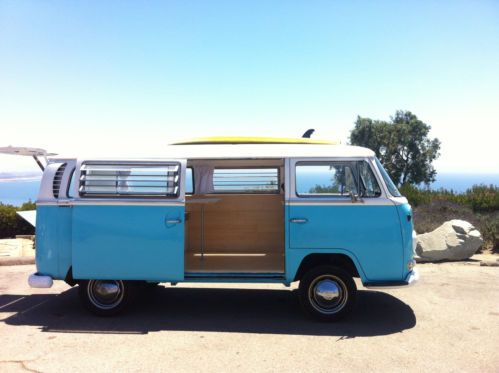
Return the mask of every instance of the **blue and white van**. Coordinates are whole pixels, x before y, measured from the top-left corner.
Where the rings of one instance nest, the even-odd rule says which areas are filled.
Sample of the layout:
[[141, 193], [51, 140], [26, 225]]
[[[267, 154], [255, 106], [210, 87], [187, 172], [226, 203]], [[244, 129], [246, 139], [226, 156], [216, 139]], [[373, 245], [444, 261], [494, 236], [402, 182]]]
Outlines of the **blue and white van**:
[[30, 276], [29, 282], [32, 287], [51, 287], [53, 280], [63, 280], [71, 285], [78, 285], [82, 302], [91, 311], [100, 315], [112, 315], [122, 310], [131, 299], [132, 290], [140, 286], [152, 286], [161, 282], [193, 282], [280, 283], [287, 285], [299, 280], [299, 300], [308, 314], [321, 320], [334, 321], [348, 314], [355, 305], [357, 277], [365, 287], [406, 286], [419, 279], [413, 258], [414, 237], [411, 207], [401, 195], [372, 151], [365, 148], [314, 141], [239, 141], [196, 141], [167, 146], [164, 159], [72, 159], [50, 158], [44, 172], [37, 202], [36, 229], [36, 273]]

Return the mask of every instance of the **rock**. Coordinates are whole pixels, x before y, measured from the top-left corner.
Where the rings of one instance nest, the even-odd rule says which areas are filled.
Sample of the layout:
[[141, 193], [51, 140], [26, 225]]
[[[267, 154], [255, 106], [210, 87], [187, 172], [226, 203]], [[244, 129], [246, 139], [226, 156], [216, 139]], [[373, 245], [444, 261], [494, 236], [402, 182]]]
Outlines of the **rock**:
[[486, 266], [495, 267], [499, 267], [499, 259], [497, 260], [484, 260], [480, 261], [480, 266]]
[[416, 256], [416, 260], [420, 262], [431, 261], [441, 261], [448, 260], [455, 261], [468, 259], [479, 249], [482, 244], [483, 240], [479, 231], [471, 224], [465, 221], [456, 219], [446, 222], [435, 230], [431, 232], [423, 234], [417, 236]]

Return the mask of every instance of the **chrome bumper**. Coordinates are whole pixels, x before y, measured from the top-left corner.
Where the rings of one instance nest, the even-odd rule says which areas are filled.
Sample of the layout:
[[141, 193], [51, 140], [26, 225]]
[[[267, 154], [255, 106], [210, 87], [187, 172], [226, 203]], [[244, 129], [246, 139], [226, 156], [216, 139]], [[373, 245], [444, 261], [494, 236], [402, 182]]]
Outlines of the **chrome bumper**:
[[38, 273], [34, 273], [29, 276], [28, 281], [29, 286], [33, 288], [48, 288], [52, 287], [53, 283], [53, 279], [50, 276], [40, 275]]
[[407, 284], [407, 286], [410, 286], [416, 284], [419, 280], [420, 276], [418, 268], [414, 267], [411, 272], [409, 272], [405, 279], [405, 281]]
[[378, 289], [382, 290], [389, 289], [404, 288], [410, 286], [412, 286], [418, 282], [420, 278], [418, 268], [414, 267], [406, 276], [403, 281], [394, 282], [388, 281], [390, 282], [367, 283], [363, 286], [370, 289]]

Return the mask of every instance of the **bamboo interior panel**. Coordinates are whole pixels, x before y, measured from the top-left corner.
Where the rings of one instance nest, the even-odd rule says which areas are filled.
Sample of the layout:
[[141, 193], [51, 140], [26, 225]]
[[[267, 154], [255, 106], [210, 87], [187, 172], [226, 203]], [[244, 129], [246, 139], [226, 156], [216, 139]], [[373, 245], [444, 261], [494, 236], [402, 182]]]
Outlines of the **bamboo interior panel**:
[[[284, 271], [284, 215], [283, 196], [276, 194], [252, 194], [220, 195], [211, 195], [188, 197], [186, 207], [187, 216], [186, 225], [186, 271], [199, 270], [200, 253], [204, 253], [202, 269], [206, 270], [239, 272], [244, 271]], [[204, 247], [202, 248], [202, 210], [204, 210]], [[204, 199], [209, 199], [211, 203], [202, 203]], [[230, 256], [230, 254], [240, 254], [243, 256]], [[190, 200], [197, 201], [190, 204]], [[241, 254], [249, 254], [247, 257]]]

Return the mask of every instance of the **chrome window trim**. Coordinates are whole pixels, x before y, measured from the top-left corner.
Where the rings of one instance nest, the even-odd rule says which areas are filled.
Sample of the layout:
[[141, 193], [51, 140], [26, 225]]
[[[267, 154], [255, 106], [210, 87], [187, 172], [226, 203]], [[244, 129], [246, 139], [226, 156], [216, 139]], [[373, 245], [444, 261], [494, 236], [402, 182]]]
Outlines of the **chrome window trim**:
[[[181, 176], [181, 166], [179, 162], [165, 162], [154, 164], [132, 163], [134, 162], [116, 164], [112, 164], [107, 162], [83, 161], [80, 167], [80, 177], [78, 181], [78, 195], [82, 198], [118, 198], [127, 199], [131, 198], [160, 199], [164, 198], [175, 199], [178, 195], [180, 190]], [[127, 187], [126, 177], [131, 177], [130, 182], [143, 183], [148, 183], [145, 185], [138, 185]], [[150, 189], [159, 188], [160, 192], [138, 192], [137, 188], [143, 188]], [[101, 175], [94, 176], [94, 172], [103, 172], [107, 174], [103, 180]], [[121, 191], [122, 183], [125, 183], [125, 189], [131, 188], [134, 191]], [[133, 169], [139, 169], [139, 175], [133, 175]], [[121, 175], [123, 171], [127, 175]], [[112, 184], [106, 185], [109, 181]], [[167, 190], [171, 188], [171, 193]], [[166, 169], [160, 171], [157, 169]], [[140, 175], [144, 173], [145, 171], [146, 175]]]
[[[92, 204], [97, 205], [124, 205], [128, 204], [147, 205], [159, 205], [162, 201], [169, 206], [177, 202], [184, 205], [185, 201], [185, 189], [186, 169], [187, 161], [183, 159], [140, 160], [122, 159], [118, 160], [106, 159], [78, 159], [76, 163], [75, 180], [75, 196], [72, 200], [74, 205]], [[128, 197], [123, 195], [114, 197], [108, 196], [101, 197], [93, 196], [87, 197], [80, 195], [79, 190], [81, 175], [81, 167], [85, 164], [95, 164], [115, 166], [124, 165], [151, 166], [158, 166], [173, 163], [179, 165], [179, 177], [178, 192], [176, 196], [147, 196], [141, 197], [136, 195]]]
[[[323, 203], [329, 205], [333, 204], [342, 205], [382, 205], [395, 204], [391, 200], [384, 183], [380, 182], [382, 179], [377, 168], [378, 167], [373, 167], [374, 157], [317, 157], [311, 158], [303, 157], [287, 158], [287, 175], [288, 187], [286, 190], [286, 201], [294, 203], [304, 201], [304, 204], [308, 203], [311, 204]], [[362, 197], [361, 201], [356, 202], [352, 202], [350, 198], [346, 197], [332, 197], [328, 196], [312, 197], [300, 197], [296, 192], [296, 165], [301, 162], [358, 162], [361, 161], [365, 161], [370, 165], [374, 175], [381, 189], [381, 195], [377, 197]]]
[[[303, 199], [319, 198], [322, 199], [326, 198], [331, 199], [338, 199], [339, 201], [343, 200], [351, 200], [351, 196], [329, 194], [325, 193], [320, 193], [308, 195], [304, 194], [299, 194], [297, 189], [296, 176], [297, 178], [296, 171], [297, 167], [302, 166], [301, 164], [304, 163], [304, 166], [310, 165], [312, 166], [317, 165], [327, 165], [331, 164], [333, 165], [337, 164], [344, 167], [348, 167], [353, 177], [353, 172], [352, 165], [356, 162], [348, 161], [335, 161], [325, 160], [323, 161], [310, 161], [312, 162], [304, 161], [300, 161], [296, 162], [294, 167], [295, 177], [295, 189], [294, 191], [296, 196]], [[356, 185], [357, 190], [358, 189], [358, 185]], [[358, 184], [358, 179], [356, 183]]]
[[281, 178], [281, 171], [280, 166], [245, 166], [229, 167], [231, 166], [223, 167], [213, 167], [213, 178], [215, 177], [215, 173], [216, 169], [221, 170], [227, 169], [225, 170], [248, 169], [262, 169], [277, 170], [277, 188], [274, 190], [269, 189], [269, 190], [262, 189], [262, 190], [218, 190], [220, 191], [215, 190], [215, 185], [213, 180], [213, 192], [210, 194], [231, 194], [229, 195], [237, 194], [241, 194], [245, 195], [250, 194], [280, 194], [281, 190], [280, 182]]

